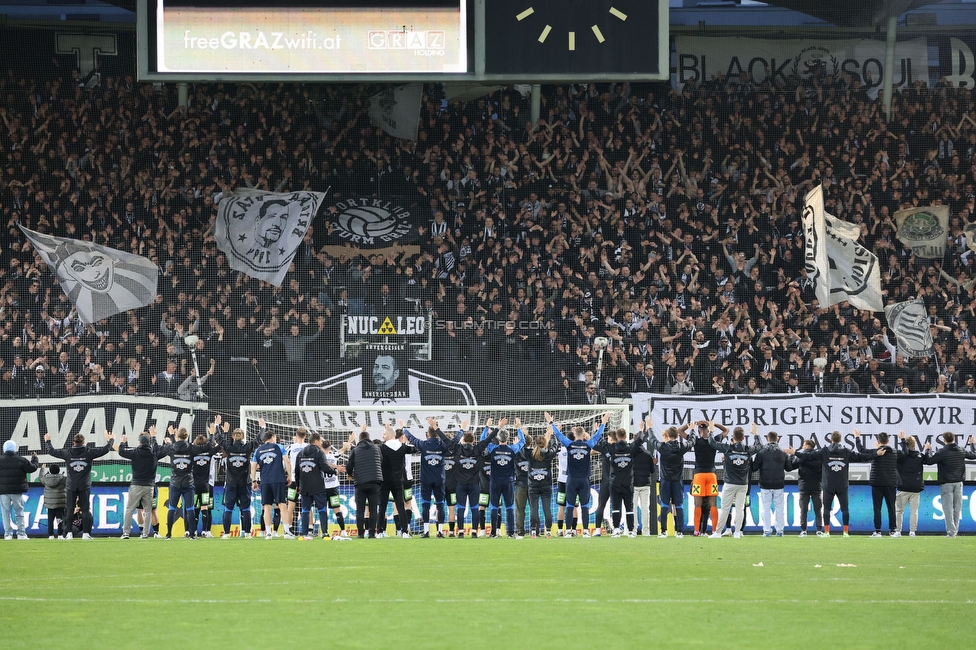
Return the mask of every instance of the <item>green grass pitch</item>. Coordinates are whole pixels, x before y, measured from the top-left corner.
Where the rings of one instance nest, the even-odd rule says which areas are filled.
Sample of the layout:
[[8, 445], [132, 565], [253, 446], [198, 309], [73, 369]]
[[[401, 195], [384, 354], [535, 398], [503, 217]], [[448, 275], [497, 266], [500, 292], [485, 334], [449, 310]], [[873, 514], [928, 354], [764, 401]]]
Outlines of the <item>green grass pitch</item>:
[[259, 648], [289, 646], [361, 648], [500, 647], [579, 647], [834, 648], [976, 648], [976, 537], [866, 538], [765, 538], [749, 536], [741, 540], [657, 539], [394, 539], [341, 542], [249, 539], [172, 540], [17, 541], [0, 543], [0, 637], [3, 647]]

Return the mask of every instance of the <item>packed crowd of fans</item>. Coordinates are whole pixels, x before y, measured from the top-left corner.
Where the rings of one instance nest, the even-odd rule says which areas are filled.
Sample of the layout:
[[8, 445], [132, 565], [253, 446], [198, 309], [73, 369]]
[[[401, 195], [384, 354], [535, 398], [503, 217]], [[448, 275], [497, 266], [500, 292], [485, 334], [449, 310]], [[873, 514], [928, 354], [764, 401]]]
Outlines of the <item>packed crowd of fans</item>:
[[[435, 360], [528, 360], [549, 366], [570, 400], [583, 398], [597, 368], [596, 337], [609, 338], [598, 389], [610, 395], [642, 391], [689, 393], [834, 392], [867, 393], [973, 392], [976, 356], [969, 322], [974, 319], [973, 255], [961, 230], [975, 212], [976, 132], [969, 91], [918, 83], [895, 93], [892, 118], [847, 75], [756, 84], [746, 75], [672, 89], [661, 85], [579, 84], [543, 87], [541, 121], [529, 123], [529, 100], [513, 88], [468, 102], [446, 102], [440, 85], [426, 87], [417, 142], [398, 141], [371, 124], [367, 112], [370, 89], [364, 86], [190, 85], [188, 109], [177, 107], [176, 88], [137, 84], [132, 75], [103, 75], [99, 84], [79, 84], [78, 73], [59, 75], [47, 70], [27, 79], [10, 71], [0, 79], [0, 210], [4, 225], [0, 256], [0, 396], [61, 396], [94, 392], [192, 394], [184, 335], [198, 333], [198, 371], [207, 376], [226, 370], [225, 360], [337, 360], [339, 315], [418, 310], [433, 316]], [[840, 304], [821, 310], [804, 269], [800, 216], [806, 191], [823, 183], [828, 212], [861, 225], [862, 243], [879, 257], [886, 301], [925, 298], [939, 358], [897, 358], [883, 315]], [[223, 194], [243, 186], [273, 191], [332, 188], [281, 289], [232, 271], [212, 238], [217, 203]], [[154, 305], [85, 327], [17, 226], [87, 240], [147, 256], [160, 267], [160, 293]], [[376, 252], [346, 246], [329, 223], [337, 202], [350, 197], [380, 197], [415, 206], [417, 244]], [[948, 252], [942, 261], [917, 260], [897, 239], [892, 217], [896, 209], [941, 203], [952, 208]]]

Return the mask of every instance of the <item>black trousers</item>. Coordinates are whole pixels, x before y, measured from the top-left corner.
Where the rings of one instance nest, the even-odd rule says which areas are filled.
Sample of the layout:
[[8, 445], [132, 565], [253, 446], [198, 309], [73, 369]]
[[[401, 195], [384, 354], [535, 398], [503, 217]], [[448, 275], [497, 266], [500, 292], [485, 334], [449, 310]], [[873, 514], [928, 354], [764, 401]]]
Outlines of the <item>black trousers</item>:
[[[57, 534], [59, 537], [65, 533], [62, 532], [65, 527], [65, 508], [53, 508], [48, 510], [47, 524], [48, 534], [49, 537]], [[56, 532], [54, 526], [55, 519], [58, 520]]]
[[835, 496], [840, 504], [843, 525], [849, 525], [850, 519], [850, 515], [848, 501], [849, 493], [846, 488], [842, 491], [835, 492], [826, 489], [823, 494], [823, 517], [824, 525], [830, 525], [830, 514]]
[[882, 501], [887, 505], [888, 526], [890, 531], [896, 530], [900, 527], [896, 521], [895, 512], [895, 506], [896, 490], [894, 486], [872, 486], [872, 494], [874, 517], [874, 525], [875, 531], [881, 531], [881, 511]]
[[404, 489], [402, 483], [395, 483], [383, 482], [380, 486], [380, 495], [378, 509], [379, 516], [378, 522], [374, 527], [376, 532], [386, 532], [387, 524], [387, 519], [386, 514], [391, 493], [398, 514], [400, 518], [401, 532], [407, 532], [408, 526], [406, 523], [406, 509], [403, 495]]
[[[369, 482], [355, 485], [355, 496], [357, 508], [357, 529], [359, 538], [364, 536], [366, 519], [368, 518], [371, 524], [374, 528], [379, 518], [380, 482]], [[376, 533], [370, 532], [370, 536], [374, 537]]]
[[66, 491], [66, 501], [65, 512], [68, 517], [73, 517], [75, 506], [79, 507], [83, 515], [83, 523], [82, 532], [87, 534], [91, 533], [93, 523], [90, 511], [90, 489], [87, 488], [79, 490], [68, 488]]
[[800, 503], [800, 522], [801, 530], [806, 531], [808, 524], [808, 509], [812, 501], [814, 511], [816, 530], [818, 531], [822, 530], [823, 526], [822, 512], [823, 508], [821, 495], [821, 491], [811, 492], [802, 491], [799, 493]]

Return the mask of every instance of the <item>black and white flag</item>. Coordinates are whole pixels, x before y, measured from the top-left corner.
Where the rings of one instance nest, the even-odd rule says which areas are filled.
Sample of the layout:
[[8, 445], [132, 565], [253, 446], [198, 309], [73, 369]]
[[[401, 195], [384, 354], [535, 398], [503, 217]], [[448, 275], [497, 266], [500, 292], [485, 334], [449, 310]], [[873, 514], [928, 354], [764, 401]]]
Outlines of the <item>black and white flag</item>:
[[945, 256], [946, 240], [948, 232], [949, 206], [933, 206], [897, 211], [894, 215], [898, 239], [918, 257], [929, 259], [941, 259]]
[[423, 87], [420, 83], [387, 89], [370, 98], [369, 117], [377, 122], [380, 127], [387, 133], [395, 137], [413, 141], [417, 140], [422, 101]]
[[860, 232], [858, 225], [848, 223], [826, 213], [824, 207], [822, 186], [818, 186], [807, 194], [802, 219], [802, 223], [805, 239], [805, 267], [809, 278], [815, 282], [816, 295], [821, 309], [847, 300], [855, 308], [876, 311], [884, 310], [880, 284], [880, 272], [877, 257], [857, 242]]
[[22, 227], [21, 229], [47, 264], [55, 273], [62, 289], [74, 306], [81, 320], [86, 323], [91, 324], [119, 313], [148, 305], [156, 298], [159, 268], [148, 258], [83, 241], [38, 233]]
[[889, 306], [884, 309], [889, 326], [896, 335], [898, 354], [908, 358], [933, 356], [935, 351], [926, 309], [923, 299], [918, 298]]
[[287, 193], [273, 193], [256, 190], [240, 189], [220, 199], [215, 232], [217, 247], [226, 254], [230, 268], [280, 287], [291, 263], [325, 197], [325, 193], [303, 191]]

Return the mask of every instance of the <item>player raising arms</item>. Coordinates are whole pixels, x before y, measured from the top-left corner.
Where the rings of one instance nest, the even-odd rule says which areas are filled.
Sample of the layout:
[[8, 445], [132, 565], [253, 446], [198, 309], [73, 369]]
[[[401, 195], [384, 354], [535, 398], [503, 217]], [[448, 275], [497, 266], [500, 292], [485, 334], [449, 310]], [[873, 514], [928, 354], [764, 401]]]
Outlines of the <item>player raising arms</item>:
[[[284, 448], [277, 443], [277, 435], [272, 431], [265, 431], [264, 442], [255, 450], [251, 464], [251, 480], [253, 488], [257, 490], [259, 486], [256, 475], [259, 467], [261, 471], [261, 499], [266, 533], [265, 538], [269, 540], [277, 536], [273, 524], [273, 509], [277, 507], [283, 518], [286, 511], [287, 494], [286, 487], [291, 481], [291, 465]], [[289, 521], [282, 521], [285, 539], [295, 539], [291, 530]]]
[[[709, 438], [714, 434], [715, 428], [720, 429], [723, 435], [728, 434], [728, 428], [723, 425], [703, 420], [696, 423], [698, 435], [693, 448], [695, 461], [691, 492], [694, 503], [694, 536], [707, 534], [707, 521], [711, 519], [713, 533], [718, 529], [718, 483], [715, 471], [715, 459], [717, 452], [709, 443]], [[689, 425], [683, 425], [679, 432], [683, 432]]]
[[[722, 442], [722, 438], [727, 434], [727, 430], [709, 439], [711, 446], [724, 454], [724, 483], [721, 495], [721, 509], [719, 515], [719, 527], [724, 527], [729, 515], [735, 507], [733, 524], [729, 532], [734, 538], [741, 538], [745, 507], [745, 499], [748, 494], [751, 465], [751, 456], [759, 451], [762, 446], [759, 438], [757, 425], [753, 423], [751, 431], [754, 437], [754, 444], [750, 447], [745, 442], [745, 433], [742, 427], [734, 427], [731, 444]], [[721, 537], [725, 532], [717, 529], [709, 536], [715, 538]]]
[[212, 452], [209, 444], [192, 444], [188, 443], [189, 433], [185, 427], [175, 431], [175, 441], [169, 436], [174, 434], [175, 427], [171, 426], [163, 444], [158, 450], [157, 455], [159, 459], [169, 456], [171, 461], [171, 469], [169, 502], [167, 518], [167, 532], [165, 538], [169, 541], [172, 537], [172, 529], [178, 516], [181, 500], [183, 509], [186, 533], [190, 539], [197, 539], [196, 531], [195, 500], [193, 482], [193, 457], [199, 454]]
[[381, 538], [386, 536], [386, 519], [387, 505], [392, 494], [395, 511], [395, 536], [410, 537], [409, 532], [411, 510], [405, 506], [404, 495], [404, 473], [406, 456], [417, 453], [417, 449], [401, 441], [403, 437], [402, 430], [398, 431], [393, 429], [391, 425], [386, 423], [383, 435], [384, 442], [381, 447], [383, 482], [380, 487], [379, 513], [379, 521], [376, 527], [376, 536]]
[[683, 502], [684, 495], [683, 484], [684, 455], [693, 448], [697, 435], [692, 432], [684, 441], [676, 427], [670, 427], [663, 432], [663, 440], [658, 440], [653, 434], [653, 422], [649, 421], [647, 450], [651, 452], [658, 452], [660, 459], [660, 498], [661, 506], [659, 538], [667, 538], [667, 517], [670, 512], [674, 518], [675, 538], [682, 538], [685, 525]]
[[[503, 428], [507, 423], [507, 419], [501, 419], [496, 443], [489, 444], [486, 451], [491, 463], [490, 503], [492, 526], [492, 537], [498, 538], [501, 522], [501, 502], [504, 498], [506, 513], [506, 530], [508, 538], [517, 538], [514, 507], [514, 472], [517, 455], [525, 444], [525, 438], [521, 428], [521, 420], [517, 416], [514, 421], [518, 437], [517, 441], [511, 442], [509, 432]], [[486, 427], [481, 438], [486, 439], [490, 433]]]
[[552, 435], [552, 430], [548, 429], [545, 436], [535, 436], [533, 448], [524, 448], [520, 454], [528, 463], [527, 471], [528, 483], [527, 494], [530, 512], [531, 537], [535, 537], [540, 531], [539, 505], [541, 504], [544, 516], [545, 528], [543, 529], [545, 538], [551, 537], [551, 532], [553, 520], [551, 507], [552, 491], [552, 460], [560, 449], [565, 449]]
[[306, 540], [313, 539], [309, 532], [310, 515], [313, 505], [318, 512], [322, 539], [328, 539], [328, 529], [330, 498], [326, 483], [326, 476], [336, 477], [336, 470], [328, 462], [322, 446], [321, 434], [313, 433], [310, 437], [311, 444], [306, 444], [295, 457], [295, 484], [301, 499], [301, 536]]
[[258, 420], [259, 429], [257, 437], [249, 442], [245, 442], [245, 431], [240, 428], [234, 429], [229, 439], [221, 429], [221, 415], [215, 415], [216, 441], [225, 456], [224, 460], [226, 467], [223, 501], [224, 506], [222, 539], [231, 538], [230, 532], [234, 507], [240, 508], [241, 537], [250, 537], [252, 520], [251, 509], [251, 496], [248, 478], [251, 457], [258, 446], [266, 429], [266, 424], [263, 418]]
[[583, 537], [590, 537], [588, 532], [590, 497], [590, 475], [591, 471], [590, 453], [599, 442], [610, 417], [610, 412], [604, 413], [601, 423], [593, 436], [586, 440], [585, 430], [581, 427], [574, 427], [572, 440], [563, 435], [553, 421], [552, 415], [546, 412], [545, 417], [557, 439], [567, 450], [567, 468], [566, 507], [571, 525], [566, 534], [569, 538], [574, 535], [575, 521], [572, 516], [577, 497], [580, 505]]
[[443, 530], [446, 519], [445, 478], [443, 461], [447, 448], [443, 441], [436, 433], [438, 429], [436, 421], [432, 418], [428, 418], [427, 440], [421, 440], [415, 437], [405, 428], [403, 420], [398, 420], [399, 425], [408, 441], [421, 452], [421, 513], [424, 529], [423, 538], [429, 538], [430, 526], [429, 522], [431, 502], [432, 498], [436, 499], [435, 503], [437, 508], [437, 537], [444, 538]]
[[480, 493], [481, 469], [486, 448], [496, 440], [497, 430], [492, 428], [492, 418], [487, 419], [486, 428], [492, 429], [487, 438], [476, 442], [474, 434], [467, 430], [467, 421], [462, 423], [462, 428], [454, 438], [450, 439], [438, 428], [435, 432], [448, 448], [448, 453], [453, 454], [456, 471], [456, 514], [457, 536], [464, 537], [465, 514], [470, 511], [471, 519], [472, 537], [477, 537], [480, 517], [478, 506], [478, 498]]

